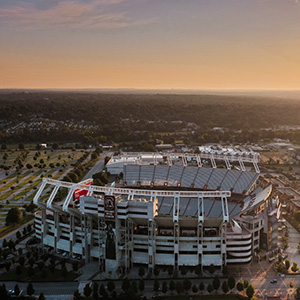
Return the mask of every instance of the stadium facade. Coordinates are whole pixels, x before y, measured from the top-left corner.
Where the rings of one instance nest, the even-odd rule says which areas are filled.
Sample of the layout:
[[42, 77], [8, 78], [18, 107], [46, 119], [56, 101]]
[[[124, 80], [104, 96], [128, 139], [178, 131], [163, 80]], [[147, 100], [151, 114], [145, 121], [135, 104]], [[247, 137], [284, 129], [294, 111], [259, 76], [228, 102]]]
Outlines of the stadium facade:
[[[67, 252], [71, 255], [80, 254], [86, 261], [97, 260], [101, 269], [107, 271], [119, 269], [128, 270], [135, 264], [145, 265], [152, 269], [155, 265], [190, 266], [223, 266], [232, 263], [246, 263], [251, 261], [261, 247], [268, 248], [276, 247], [276, 226], [279, 215], [277, 205], [273, 206], [271, 199], [272, 187], [259, 173], [257, 165], [257, 154], [244, 156], [240, 155], [230, 157], [226, 155], [225, 168], [217, 168], [217, 162], [224, 159], [224, 155], [212, 153], [207, 156], [203, 155], [179, 154], [146, 154], [147, 159], [142, 159], [143, 155], [135, 153], [135, 158], [128, 163], [128, 153], [119, 158], [113, 158], [107, 165], [107, 169], [122, 171], [123, 179], [120, 184], [102, 187], [92, 185], [90, 180], [76, 184], [45, 178], [34, 199], [34, 203], [40, 206], [41, 211], [35, 214], [36, 237], [45, 245]], [[59, 189], [68, 189], [67, 198], [61, 202], [53, 202]], [[42, 201], [43, 194], [53, 188], [47, 201]], [[253, 163], [252, 171], [247, 171], [244, 163]], [[239, 163], [239, 170], [233, 168], [234, 161]], [[212, 167], [202, 165], [209, 159]], [[119, 164], [115, 169], [114, 163]], [[275, 215], [275, 222], [271, 220]]]

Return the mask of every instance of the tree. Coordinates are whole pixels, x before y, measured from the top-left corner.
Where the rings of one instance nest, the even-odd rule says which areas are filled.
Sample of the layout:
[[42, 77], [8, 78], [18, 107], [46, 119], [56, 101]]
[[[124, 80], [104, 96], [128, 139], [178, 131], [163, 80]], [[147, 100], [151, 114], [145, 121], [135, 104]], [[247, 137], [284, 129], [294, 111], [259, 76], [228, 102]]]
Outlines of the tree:
[[158, 292], [160, 284], [159, 283], [158, 279], [156, 277], [153, 284], [153, 290], [156, 292]]
[[[99, 291], [100, 295], [104, 296], [105, 295], [107, 294], [104, 284], [101, 284], [100, 287]], [[129, 285], [130, 287], [130, 283], [129, 281]], [[123, 287], [122, 285], [122, 288], [124, 291]]]
[[59, 147], [60, 146], [56, 143], [53, 143], [52, 148], [53, 150], [57, 150]]
[[215, 276], [212, 283], [213, 287], [216, 291], [219, 289], [220, 285], [220, 280], [218, 276]]
[[228, 279], [228, 286], [231, 290], [232, 289], [235, 287], [235, 278], [232, 276], [231, 275]]
[[171, 292], [172, 294], [175, 288], [175, 282], [172, 280], [171, 279], [169, 286], [169, 288]]
[[111, 292], [115, 289], [115, 285], [114, 281], [110, 280], [109, 280], [107, 284], [107, 288], [109, 292]]
[[22, 274], [22, 269], [20, 265], [19, 264], [16, 268], [16, 275], [18, 275]]
[[40, 293], [38, 300], [45, 300], [45, 297], [43, 293]]
[[19, 150], [24, 150], [25, 148], [24, 144], [20, 143], [18, 147]]
[[141, 278], [142, 277], [145, 275], [145, 270], [141, 265], [139, 268], [138, 274]]
[[201, 273], [201, 268], [198, 264], [195, 269], [195, 273], [196, 275], [200, 275]]
[[187, 269], [185, 265], [183, 265], [180, 270], [181, 275], [184, 276], [187, 274]]
[[228, 267], [225, 265], [223, 268], [222, 272], [224, 276], [227, 276], [228, 274]]
[[278, 254], [278, 260], [280, 264], [283, 260], [283, 257], [281, 253]]
[[4, 151], [8, 149], [7, 145], [6, 144], [2, 144], [1, 146], [1, 150]]
[[28, 260], [28, 263], [32, 268], [35, 262], [35, 259], [32, 257]]
[[16, 233], [17, 240], [18, 239], [20, 239], [21, 238], [21, 234], [18, 230]]
[[14, 293], [17, 297], [20, 293], [20, 290], [18, 284], [16, 284], [14, 289]]
[[118, 298], [117, 292], [115, 291], [113, 291], [111, 296], [112, 300], [117, 300]]
[[244, 285], [244, 289], [246, 289], [249, 285], [249, 281], [248, 280], [244, 280], [243, 287]]
[[74, 261], [72, 264], [72, 268], [74, 272], [77, 272], [78, 270], [78, 261]]
[[145, 287], [144, 281], [145, 280], [141, 279], [139, 281], [139, 289], [142, 293]]
[[159, 275], [160, 271], [159, 267], [156, 265], [155, 266], [153, 272], [156, 277]]
[[292, 265], [291, 269], [293, 272], [297, 272], [299, 269], [296, 262], [293, 262], [293, 267]]
[[167, 269], [168, 275], [171, 276], [173, 275], [174, 270], [173, 266], [169, 265]]
[[182, 282], [183, 281], [177, 281], [175, 285], [175, 287], [177, 294], [181, 294], [184, 290], [184, 286]]
[[255, 289], [254, 289], [253, 285], [250, 284], [247, 288], [246, 291], [246, 295], [247, 295], [249, 299], [251, 299], [255, 293]]
[[277, 267], [277, 272], [282, 273], [286, 270], [286, 269], [283, 264], [284, 263], [279, 263]]
[[162, 291], [165, 295], [166, 294], [168, 290], [168, 286], [166, 281], [164, 281], [162, 287]]
[[93, 284], [92, 291], [93, 289], [92, 294], [93, 299], [97, 300], [98, 298], [99, 300], [99, 293], [98, 295], [99, 286], [97, 282], [96, 282]]
[[77, 289], [73, 294], [73, 300], [80, 300], [81, 296], [81, 295]]
[[31, 168], [32, 170], [32, 165], [28, 163], [26, 164], [26, 168], [30, 170]]
[[6, 219], [6, 225], [17, 224], [15, 223], [20, 223], [21, 219], [21, 212], [19, 208], [15, 207], [14, 207], [10, 209], [7, 214]]
[[128, 278], [127, 277], [123, 279], [122, 284], [122, 289], [123, 291], [127, 291], [130, 287], [130, 282]]
[[5, 268], [8, 273], [9, 271], [11, 266], [11, 262], [9, 261], [8, 260], [5, 264]]
[[215, 272], [215, 268], [213, 264], [212, 263], [209, 267], [209, 270], [208, 270], [210, 274], [213, 274]]
[[8, 241], [8, 246], [11, 251], [15, 250], [15, 244], [13, 240], [11, 238], [9, 242]]
[[198, 291], [198, 289], [196, 285], [194, 284], [192, 287], [192, 291], [193, 293], [197, 293]]
[[6, 287], [6, 286], [7, 285], [3, 284], [1, 285], [0, 286], [0, 299], [7, 299], [7, 295], [8, 293]]
[[90, 287], [89, 283], [87, 283], [84, 288], [83, 294], [87, 297], [89, 297], [91, 295], [92, 291], [91, 287]]
[[300, 220], [300, 210], [298, 210], [295, 214], [295, 218], [299, 224]]
[[208, 283], [207, 290], [210, 294], [213, 290], [213, 287], [211, 283], [209, 285]]
[[244, 288], [243, 282], [240, 280], [239, 280], [236, 285], [238, 291], [242, 291]]
[[186, 291], [187, 294], [188, 290], [190, 290], [191, 286], [192, 285], [190, 280], [188, 279], [184, 279], [183, 283], [185, 291]]
[[27, 293], [30, 297], [31, 296], [33, 295], [35, 291], [33, 287], [32, 283], [29, 283], [27, 287]]
[[201, 281], [199, 285], [199, 290], [202, 291], [204, 290], [205, 286], [203, 282]]
[[23, 254], [23, 249], [22, 248], [18, 248], [18, 254], [21, 255]]
[[285, 261], [285, 266], [287, 270], [290, 268], [290, 264], [291, 265], [289, 260], [287, 258]]
[[133, 280], [131, 283], [131, 289], [136, 295], [138, 291], [138, 288], [136, 280]]
[[223, 281], [222, 286], [222, 290], [225, 294], [226, 293], [230, 290], [229, 289], [226, 279], [225, 281]]
[[61, 273], [64, 278], [66, 278], [68, 274], [68, 273], [67, 269], [65, 265], [63, 265], [61, 269]]
[[25, 259], [22, 255], [19, 259], [19, 261], [18, 261], [21, 266], [23, 267], [25, 262]]

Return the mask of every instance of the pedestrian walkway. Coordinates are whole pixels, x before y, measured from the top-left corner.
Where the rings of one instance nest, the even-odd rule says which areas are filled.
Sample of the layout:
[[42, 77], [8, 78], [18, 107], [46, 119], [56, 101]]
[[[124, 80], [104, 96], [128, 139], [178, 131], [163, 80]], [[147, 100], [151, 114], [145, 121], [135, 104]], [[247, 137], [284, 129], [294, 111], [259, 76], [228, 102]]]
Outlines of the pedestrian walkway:
[[95, 278], [97, 274], [98, 276], [99, 269], [99, 265], [98, 261], [95, 261], [88, 263], [83, 266], [80, 270], [81, 271], [81, 275], [75, 280], [80, 282], [84, 281], [88, 281], [94, 279], [94, 276]]

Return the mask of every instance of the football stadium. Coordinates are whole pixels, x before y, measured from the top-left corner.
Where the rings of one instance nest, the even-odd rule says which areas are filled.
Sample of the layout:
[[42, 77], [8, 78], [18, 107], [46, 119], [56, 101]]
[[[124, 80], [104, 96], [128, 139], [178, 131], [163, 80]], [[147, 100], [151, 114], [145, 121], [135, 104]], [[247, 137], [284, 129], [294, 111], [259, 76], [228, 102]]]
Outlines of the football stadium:
[[[57, 251], [67, 252], [69, 256], [79, 255], [87, 262], [94, 260], [99, 262], [99, 268], [104, 271], [120, 270], [127, 271], [135, 265], [143, 265], [151, 269], [156, 265], [171, 265], [177, 268], [184, 266], [195, 266], [206, 267], [212, 265], [222, 268], [226, 265], [250, 262], [262, 247], [267, 250], [277, 247], [276, 227], [280, 208], [272, 196], [272, 187], [268, 180], [261, 175], [258, 167], [259, 153], [250, 152], [214, 151], [210, 149], [200, 149], [199, 154], [179, 153], [123, 153], [112, 158], [106, 166], [108, 172], [119, 175], [122, 179], [118, 182], [103, 186], [92, 185], [92, 180], [75, 183], [66, 182], [45, 178], [33, 200], [41, 209], [35, 216], [36, 237], [45, 245]], [[53, 201], [61, 188], [67, 190], [67, 197], [61, 202]], [[42, 195], [52, 189], [49, 198], [42, 202]]]

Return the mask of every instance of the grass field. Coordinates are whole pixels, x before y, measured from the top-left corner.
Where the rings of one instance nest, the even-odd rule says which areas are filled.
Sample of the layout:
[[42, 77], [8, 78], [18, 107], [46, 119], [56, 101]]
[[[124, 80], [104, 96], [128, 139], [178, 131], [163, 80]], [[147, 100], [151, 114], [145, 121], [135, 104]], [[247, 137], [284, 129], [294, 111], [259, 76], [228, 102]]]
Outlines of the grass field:
[[[47, 150], [39, 150], [40, 155], [34, 160], [35, 155], [39, 151], [35, 150], [29, 151], [26, 157], [22, 162], [25, 168], [27, 164], [33, 165], [40, 162], [42, 159], [47, 166], [52, 163], [54, 164], [59, 163], [60, 165], [64, 164], [69, 166], [80, 158], [84, 153], [80, 151], [75, 151], [59, 149], [55, 151]], [[16, 166], [15, 160], [24, 151], [16, 150], [14, 151], [6, 151], [0, 153], [0, 165], [9, 166]], [[4, 154], [8, 155], [6, 159], [4, 159]]]
[[[73, 151], [69, 149], [62, 149], [54, 150], [48, 149], [39, 151], [39, 155], [36, 157], [38, 151], [33, 149], [29, 150], [26, 144], [27, 155], [24, 151], [13, 149], [0, 152], [0, 165], [10, 166], [10, 169], [6, 171], [2, 169], [0, 171], [7, 175], [0, 182], [0, 203], [2, 207], [0, 210], [0, 226], [4, 226], [0, 230], [0, 236], [4, 236], [20, 226], [21, 224], [15, 226], [5, 227], [5, 221], [6, 215], [10, 208], [15, 207], [19, 207], [22, 212], [24, 210], [23, 205], [28, 204], [32, 201], [40, 184], [42, 181], [42, 177], [50, 177], [54, 179], [58, 179], [62, 176], [63, 177], [84, 154], [85, 150]], [[23, 168], [16, 171], [17, 164], [15, 161], [18, 157], [25, 157], [22, 162]], [[42, 164], [46, 165], [44, 168], [34, 167], [35, 164]], [[32, 168], [28, 169], [26, 164], [30, 164]], [[42, 198], [47, 198], [50, 192], [46, 195]], [[93, 165], [96, 161], [91, 161]]]
[[29, 215], [29, 216], [24, 217], [19, 224], [10, 225], [0, 229], [0, 238], [4, 237], [5, 236], [9, 233], [13, 231], [23, 225], [31, 221], [34, 217], [33, 215]]

